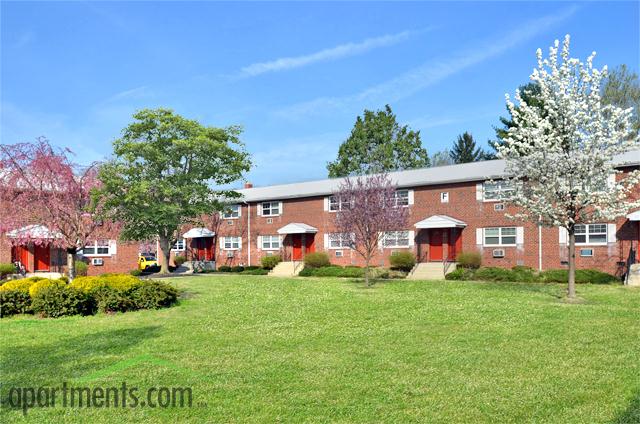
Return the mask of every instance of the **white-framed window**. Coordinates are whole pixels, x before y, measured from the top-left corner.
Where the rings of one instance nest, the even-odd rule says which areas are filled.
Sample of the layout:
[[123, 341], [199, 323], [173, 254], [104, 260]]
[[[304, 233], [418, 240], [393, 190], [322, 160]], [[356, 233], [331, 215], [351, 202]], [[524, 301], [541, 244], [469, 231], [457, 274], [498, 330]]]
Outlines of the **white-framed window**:
[[222, 250], [239, 250], [240, 248], [241, 242], [240, 237], [222, 237], [220, 242]]
[[441, 192], [440, 195], [441, 203], [448, 203], [449, 201], [449, 192]]
[[328, 249], [338, 249], [351, 248], [353, 244], [353, 238], [354, 240], [353, 234], [345, 233], [333, 233], [329, 234], [328, 241]]
[[607, 224], [598, 223], [596, 224], [587, 224], [589, 225], [581, 224], [575, 225], [575, 238], [576, 244], [583, 245], [603, 245], [607, 244], [608, 235], [607, 228]]
[[262, 236], [261, 237], [261, 248], [264, 250], [279, 250], [281, 246], [280, 245], [280, 236], [278, 235], [264, 235]]
[[110, 256], [110, 245], [109, 240], [97, 240], [92, 243], [84, 247], [82, 251], [83, 256]]
[[262, 212], [262, 216], [275, 216], [280, 215], [280, 202], [275, 201], [277, 202], [263, 202], [261, 205]]
[[348, 199], [344, 199], [339, 196], [333, 195], [329, 197], [329, 211], [334, 212], [341, 210], [346, 209], [350, 207], [350, 202]]
[[495, 227], [491, 228], [484, 228], [484, 246], [515, 246], [517, 237], [516, 232], [516, 227]]
[[409, 199], [409, 190], [403, 189], [401, 190], [396, 190], [394, 194], [394, 205], [397, 207], [402, 207], [407, 206], [410, 204]]
[[503, 180], [498, 180], [500, 181], [486, 182], [483, 183], [483, 197], [484, 201], [496, 201], [509, 199], [513, 195], [514, 189], [512, 182]]
[[224, 219], [236, 219], [240, 217], [240, 205], [235, 204], [237, 205], [231, 205], [225, 206], [225, 208], [223, 211], [223, 215], [222, 215]]
[[174, 251], [184, 251], [185, 249], [185, 240], [183, 239], [178, 239], [176, 243], [172, 246], [171, 250]]
[[409, 231], [391, 231], [385, 233], [383, 237], [383, 247], [387, 248], [391, 248], [410, 247], [410, 240]]

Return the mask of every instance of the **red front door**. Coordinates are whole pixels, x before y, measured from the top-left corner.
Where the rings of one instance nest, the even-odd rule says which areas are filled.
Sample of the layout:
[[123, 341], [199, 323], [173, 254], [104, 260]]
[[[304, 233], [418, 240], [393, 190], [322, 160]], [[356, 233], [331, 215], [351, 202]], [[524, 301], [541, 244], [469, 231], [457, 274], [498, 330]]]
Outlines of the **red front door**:
[[303, 255], [302, 254], [302, 239], [301, 234], [293, 234], [292, 237], [292, 248], [293, 246], [292, 258], [295, 262], [296, 261], [302, 260]]
[[12, 246], [12, 262], [18, 261], [24, 266], [25, 270], [29, 271], [29, 250], [27, 246], [20, 245], [18, 246]]
[[50, 247], [47, 245], [42, 246], [40, 245], [34, 245], [34, 271], [50, 271]]
[[314, 238], [315, 240], [314, 234], [306, 234], [305, 237], [305, 254], [315, 252], [315, 247]]
[[429, 261], [443, 261], [443, 229], [431, 229], [429, 236]]

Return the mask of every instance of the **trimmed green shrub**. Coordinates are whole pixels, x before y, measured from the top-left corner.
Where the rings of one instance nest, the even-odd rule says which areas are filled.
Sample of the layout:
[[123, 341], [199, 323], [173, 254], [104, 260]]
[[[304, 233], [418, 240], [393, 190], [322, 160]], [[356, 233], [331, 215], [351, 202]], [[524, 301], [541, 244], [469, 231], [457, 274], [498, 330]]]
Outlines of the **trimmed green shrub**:
[[539, 282], [540, 278], [537, 272], [533, 268], [525, 266], [513, 266], [512, 270], [514, 277], [514, 281], [519, 282]]
[[269, 272], [270, 271], [265, 269], [259, 268], [255, 269], [246, 269], [240, 274], [247, 275], [268, 275]]
[[484, 267], [477, 270], [474, 275], [474, 279], [484, 281], [498, 281], [496, 282], [505, 281], [509, 281], [511, 282], [516, 281], [514, 272], [512, 270], [496, 267]]
[[274, 255], [272, 256], [265, 256], [261, 258], [261, 263], [263, 268], [269, 270], [273, 269], [277, 264], [281, 262], [281, 257], [278, 255]]
[[15, 274], [17, 271], [15, 265], [8, 263], [10, 264], [0, 264], [0, 278], [4, 277], [6, 275]]
[[177, 301], [178, 293], [177, 289], [166, 283], [159, 281], [149, 280], [134, 288], [129, 293], [131, 298], [137, 309], [157, 309], [170, 306]]
[[234, 266], [231, 268], [231, 272], [235, 272], [238, 273], [244, 271], [245, 268], [242, 266]]
[[[580, 269], [576, 271], [576, 284], [583, 284], [588, 283], [595, 284], [610, 284], [619, 283], [620, 279], [613, 275], [593, 269]], [[551, 270], [543, 271], [540, 275], [541, 280], [545, 282], [568, 283], [568, 270], [564, 269], [555, 269]]]
[[175, 265], [178, 267], [183, 265], [186, 261], [186, 257], [182, 255], [177, 255], [179, 256], [175, 256], [174, 261]]
[[75, 275], [78, 276], [86, 276], [88, 271], [88, 264], [82, 261], [76, 261], [75, 264]]
[[245, 271], [255, 270], [262, 269], [262, 267], [258, 266], [245, 266]]
[[219, 267], [218, 266], [217, 271], [222, 272], [231, 272], [231, 267], [226, 265], [223, 265]]
[[104, 313], [125, 312], [137, 309], [135, 302], [129, 298], [131, 297], [122, 292], [110, 287], [104, 286], [95, 290], [92, 294], [97, 304], [97, 310]]
[[316, 268], [326, 267], [331, 265], [329, 257], [326, 252], [312, 252], [305, 255], [304, 260], [305, 267]]
[[456, 260], [459, 268], [476, 269], [480, 268], [482, 262], [482, 258], [479, 252], [461, 252], [457, 255]]
[[46, 287], [57, 286], [63, 287], [67, 285], [65, 281], [58, 279], [47, 279], [41, 280], [36, 282], [30, 286], [28, 290], [29, 294], [32, 298], [35, 297], [38, 292]]
[[86, 292], [91, 292], [101, 287], [109, 287], [123, 291], [128, 290], [136, 286], [141, 284], [141, 280], [131, 275], [123, 274], [103, 274], [99, 276], [79, 277], [74, 279], [70, 286], [76, 288], [80, 289]]
[[5, 317], [17, 314], [32, 313], [32, 309], [31, 306], [32, 302], [28, 292], [20, 290], [2, 290], [0, 293], [0, 317]]
[[446, 274], [445, 279], [447, 280], [466, 281], [474, 279], [474, 270], [467, 268], [458, 268], [453, 271]]
[[129, 274], [135, 277], [138, 277], [142, 275], [142, 271], [139, 269], [134, 269], [130, 271]]
[[392, 253], [389, 260], [390, 260], [391, 268], [393, 270], [399, 270], [408, 272], [412, 270], [416, 263], [416, 259], [414, 254], [410, 252], [406, 251], [398, 251]]
[[92, 296], [82, 290], [73, 287], [53, 285], [38, 291], [32, 301], [32, 307], [34, 312], [42, 316], [54, 318], [63, 316], [78, 315], [87, 315], [92, 314], [95, 310], [95, 301]]

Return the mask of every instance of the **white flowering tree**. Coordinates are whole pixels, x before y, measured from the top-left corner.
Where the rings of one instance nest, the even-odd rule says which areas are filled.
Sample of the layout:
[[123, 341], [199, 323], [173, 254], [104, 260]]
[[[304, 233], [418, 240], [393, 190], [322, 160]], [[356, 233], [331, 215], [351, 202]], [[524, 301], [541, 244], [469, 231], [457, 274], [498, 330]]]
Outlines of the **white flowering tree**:
[[634, 171], [623, 177], [614, 167], [614, 156], [638, 148], [638, 138], [630, 135], [632, 110], [603, 104], [601, 98], [601, 85], [608, 72], [606, 66], [600, 70], [593, 67], [594, 52], [583, 62], [569, 56], [570, 36], [566, 35], [561, 52], [557, 39], [550, 49], [548, 58], [543, 59], [541, 49], [537, 51], [538, 65], [529, 79], [539, 85], [541, 105], [529, 105], [517, 90], [515, 96], [517, 105], [507, 96], [507, 104], [516, 125], [509, 129], [504, 145], [498, 147], [498, 156], [506, 160], [506, 173], [515, 188], [510, 201], [521, 208], [514, 218], [532, 220], [546, 226], [561, 227], [567, 229], [569, 246], [568, 298], [575, 298], [575, 225], [615, 219], [640, 204], [629, 196], [640, 180], [640, 171]]

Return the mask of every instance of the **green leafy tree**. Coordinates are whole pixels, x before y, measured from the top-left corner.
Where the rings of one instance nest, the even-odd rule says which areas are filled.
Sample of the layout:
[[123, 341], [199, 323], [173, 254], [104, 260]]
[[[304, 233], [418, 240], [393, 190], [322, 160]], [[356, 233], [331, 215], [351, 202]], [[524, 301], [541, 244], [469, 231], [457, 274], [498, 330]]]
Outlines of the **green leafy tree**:
[[475, 141], [470, 133], [464, 132], [463, 134], [459, 135], [450, 152], [451, 157], [454, 163], [459, 164], [480, 161], [485, 159], [485, 153], [481, 147], [478, 147]]
[[241, 131], [239, 127], [218, 128], [204, 126], [196, 121], [184, 118], [167, 109], [141, 110], [132, 116], [135, 121], [125, 128], [121, 138], [113, 142], [114, 158], [100, 168], [101, 188], [94, 194], [104, 202], [110, 218], [119, 222], [124, 226], [120, 237], [126, 240], [142, 240], [157, 237], [163, 254], [162, 273], [168, 272], [170, 248], [177, 239], [178, 232], [184, 224], [199, 223], [202, 217], [223, 208], [218, 199], [238, 197], [238, 192], [215, 187], [224, 186], [242, 178], [243, 172], [250, 170], [250, 160], [239, 138]]
[[359, 115], [348, 139], [340, 146], [337, 159], [327, 164], [330, 177], [340, 177], [416, 168], [429, 166], [429, 157], [426, 150], [422, 146], [419, 131], [414, 131], [405, 126], [399, 125], [396, 118], [389, 105], [386, 105], [384, 110], [373, 111], [365, 110], [363, 118]]
[[629, 71], [627, 66], [623, 64], [610, 71], [602, 90], [602, 100], [604, 104], [610, 104], [624, 109], [633, 108], [632, 115], [632, 124], [634, 132], [633, 135], [637, 136], [640, 131], [640, 83], [637, 73]]

